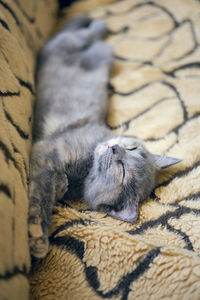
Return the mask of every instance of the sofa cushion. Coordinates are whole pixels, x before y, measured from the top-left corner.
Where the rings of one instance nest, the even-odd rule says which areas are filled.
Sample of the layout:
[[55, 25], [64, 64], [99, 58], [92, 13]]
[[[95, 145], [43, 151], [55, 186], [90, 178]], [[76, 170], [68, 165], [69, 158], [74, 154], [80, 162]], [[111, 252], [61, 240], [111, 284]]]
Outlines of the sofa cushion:
[[27, 215], [28, 207], [27, 186], [29, 174], [29, 158], [31, 146], [31, 140], [32, 136], [31, 132], [33, 117], [33, 106], [35, 98], [34, 73], [37, 52], [51, 32], [57, 13], [57, 1], [52, 0], [42, 1], [27, 0], [10, 1], [4, 0], [0, 2], [0, 299], [28, 299], [29, 289], [29, 285], [27, 277], [30, 266], [30, 260], [27, 231]]

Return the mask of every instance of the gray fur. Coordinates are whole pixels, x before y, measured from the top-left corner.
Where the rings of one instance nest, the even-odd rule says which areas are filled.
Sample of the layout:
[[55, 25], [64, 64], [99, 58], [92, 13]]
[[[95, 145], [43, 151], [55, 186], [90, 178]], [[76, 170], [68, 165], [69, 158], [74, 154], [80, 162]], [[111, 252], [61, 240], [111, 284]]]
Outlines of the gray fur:
[[154, 187], [159, 169], [178, 162], [180, 160], [168, 158], [163, 159], [159, 156], [155, 156], [148, 151], [140, 140], [129, 137], [115, 137], [105, 124], [108, 108], [107, 84], [113, 58], [111, 46], [101, 40], [106, 32], [106, 26], [104, 20], [92, 20], [84, 16], [73, 20], [59, 33], [46, 43], [39, 56], [36, 76], [37, 90], [37, 97], [35, 127], [35, 139], [32, 151], [31, 166], [31, 176], [29, 188], [30, 207], [29, 214], [29, 229], [31, 253], [36, 257], [42, 257], [48, 252], [48, 232], [53, 206], [57, 200], [63, 198], [71, 200], [83, 198], [92, 209], [105, 212], [113, 217], [132, 222], [136, 221], [138, 214], [138, 203], [147, 198]]

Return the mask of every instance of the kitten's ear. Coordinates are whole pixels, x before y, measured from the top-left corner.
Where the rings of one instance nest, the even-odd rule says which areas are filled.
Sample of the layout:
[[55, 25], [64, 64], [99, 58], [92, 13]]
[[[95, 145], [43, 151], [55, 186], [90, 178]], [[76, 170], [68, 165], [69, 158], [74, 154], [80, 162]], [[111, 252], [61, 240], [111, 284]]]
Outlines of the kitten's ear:
[[170, 166], [178, 163], [182, 161], [182, 160], [177, 158], [165, 156], [166, 155], [157, 155], [153, 154], [152, 156], [154, 161], [159, 168], [162, 169], [166, 168]]

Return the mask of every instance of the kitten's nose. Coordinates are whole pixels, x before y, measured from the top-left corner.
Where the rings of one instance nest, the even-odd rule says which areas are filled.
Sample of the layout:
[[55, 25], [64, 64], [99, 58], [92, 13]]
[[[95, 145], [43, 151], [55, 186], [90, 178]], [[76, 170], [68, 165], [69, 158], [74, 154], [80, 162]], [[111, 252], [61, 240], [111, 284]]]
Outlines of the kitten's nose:
[[119, 148], [120, 147], [116, 144], [110, 147], [112, 150], [114, 155], [115, 154], [118, 152]]

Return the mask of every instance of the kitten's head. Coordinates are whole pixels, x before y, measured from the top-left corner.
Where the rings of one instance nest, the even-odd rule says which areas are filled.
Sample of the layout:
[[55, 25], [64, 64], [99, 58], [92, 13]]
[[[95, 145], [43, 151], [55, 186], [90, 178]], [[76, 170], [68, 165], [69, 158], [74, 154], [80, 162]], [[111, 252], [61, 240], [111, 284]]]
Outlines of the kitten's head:
[[117, 137], [100, 144], [96, 148], [94, 154], [94, 162], [89, 174], [85, 180], [84, 191], [84, 196], [85, 200], [92, 209], [104, 212], [116, 218], [133, 223], [138, 217], [138, 203], [147, 198], [155, 186], [156, 176], [159, 170], [179, 162], [180, 160], [175, 158], [163, 156], [155, 155], [149, 152], [141, 141], [137, 139], [129, 137]]

